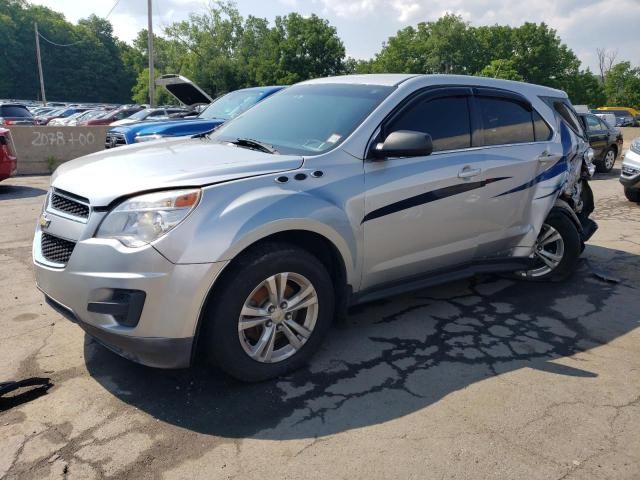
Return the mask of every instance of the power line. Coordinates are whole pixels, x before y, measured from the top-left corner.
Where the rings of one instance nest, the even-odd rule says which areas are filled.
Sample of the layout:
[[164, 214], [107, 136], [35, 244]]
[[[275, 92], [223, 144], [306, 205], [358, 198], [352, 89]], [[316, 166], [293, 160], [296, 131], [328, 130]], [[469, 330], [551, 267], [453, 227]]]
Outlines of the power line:
[[114, 10], [118, 5], [120, 1], [121, 0], [116, 0], [114, 3], [114, 4], [107, 14], [105, 18], [105, 19], [109, 19], [108, 18]]
[[60, 47], [67, 47], [79, 44], [80, 43], [82, 43], [86, 40], [82, 40], [75, 42], [67, 44], [60, 44], [52, 41], [43, 36], [42, 34], [38, 32], [38, 36], [47, 42], [53, 45]]

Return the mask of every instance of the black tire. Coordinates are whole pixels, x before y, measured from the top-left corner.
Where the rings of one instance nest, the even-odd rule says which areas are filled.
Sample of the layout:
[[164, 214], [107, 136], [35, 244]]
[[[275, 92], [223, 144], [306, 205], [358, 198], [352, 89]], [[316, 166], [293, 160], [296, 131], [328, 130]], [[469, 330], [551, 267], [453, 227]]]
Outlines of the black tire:
[[[241, 381], [250, 382], [257, 382], [280, 376], [304, 366], [321, 344], [329, 329], [334, 315], [334, 292], [331, 278], [323, 264], [315, 257], [302, 249], [286, 243], [275, 242], [262, 244], [246, 253], [232, 264], [217, 286], [204, 319], [204, 338], [200, 345], [205, 349], [209, 360], [230, 375]], [[314, 287], [318, 298], [316, 322], [311, 334], [303, 345], [290, 357], [274, 363], [263, 363], [251, 357], [243, 348], [238, 331], [238, 324], [243, 306], [254, 290], [268, 278], [283, 272], [290, 272], [304, 276]]]
[[583, 250], [583, 244], [578, 229], [572, 220], [564, 213], [557, 211], [552, 211], [544, 223], [551, 226], [559, 233], [562, 238], [564, 249], [562, 258], [557, 266], [552, 270], [547, 273], [537, 276], [531, 276], [531, 272], [536, 269], [533, 268], [525, 272], [518, 272], [518, 277], [529, 281], [540, 282], [556, 282], [563, 281], [571, 277], [576, 268], [579, 257]]
[[640, 203], [640, 189], [635, 189], [625, 188], [624, 191], [626, 197], [629, 201], [637, 203]]
[[[603, 155], [602, 160], [596, 161], [593, 162], [596, 168], [596, 172], [601, 173], [609, 173], [613, 168], [615, 164], [616, 156], [616, 151], [612, 148], [608, 148]], [[607, 156], [611, 153], [613, 156], [613, 161], [607, 166]]]

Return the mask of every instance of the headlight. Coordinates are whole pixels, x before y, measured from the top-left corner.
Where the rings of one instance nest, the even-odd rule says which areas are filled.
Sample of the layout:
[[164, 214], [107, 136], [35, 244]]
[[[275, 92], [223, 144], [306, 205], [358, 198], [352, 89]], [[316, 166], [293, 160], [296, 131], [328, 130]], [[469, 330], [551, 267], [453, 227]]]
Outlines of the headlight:
[[113, 238], [118, 240], [126, 246], [135, 248], [143, 246], [160, 238], [183, 221], [195, 207], [198, 203], [201, 193], [200, 189], [190, 189], [188, 190], [174, 190], [141, 195], [128, 199], [109, 212], [99, 227], [96, 237], [101, 238]]
[[137, 143], [155, 140], [163, 138], [163, 136], [158, 134], [154, 134], [152, 135], [144, 135], [136, 136], [134, 140]]
[[594, 155], [594, 150], [590, 147], [586, 149], [583, 155], [583, 158], [588, 162], [586, 163], [590, 163], [593, 161]]
[[638, 137], [631, 142], [630, 149], [634, 152], [638, 154], [640, 154], [640, 137]]

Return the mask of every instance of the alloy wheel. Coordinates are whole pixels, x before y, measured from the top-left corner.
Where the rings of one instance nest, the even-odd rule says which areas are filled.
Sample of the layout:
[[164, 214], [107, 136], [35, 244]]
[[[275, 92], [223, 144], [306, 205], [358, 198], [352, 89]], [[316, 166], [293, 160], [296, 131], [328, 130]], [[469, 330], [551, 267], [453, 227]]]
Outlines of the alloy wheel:
[[521, 273], [522, 276], [533, 278], [541, 277], [546, 275], [557, 268], [564, 256], [565, 248], [564, 241], [560, 233], [552, 226], [545, 223], [542, 227], [540, 234], [539, 234], [531, 256], [535, 261], [534, 267], [527, 271]]
[[274, 363], [282, 361], [292, 356], [301, 349], [311, 336], [315, 327], [318, 316], [318, 295], [312, 283], [302, 275], [290, 272], [283, 272], [271, 276], [263, 281], [250, 293], [243, 306], [238, 323], [238, 331], [240, 342], [245, 352], [253, 359], [262, 363]]
[[604, 159], [605, 170], [606, 169], [608, 171], [612, 169], [614, 165], [615, 161], [615, 155], [613, 151], [614, 150], [609, 150], [606, 155]]

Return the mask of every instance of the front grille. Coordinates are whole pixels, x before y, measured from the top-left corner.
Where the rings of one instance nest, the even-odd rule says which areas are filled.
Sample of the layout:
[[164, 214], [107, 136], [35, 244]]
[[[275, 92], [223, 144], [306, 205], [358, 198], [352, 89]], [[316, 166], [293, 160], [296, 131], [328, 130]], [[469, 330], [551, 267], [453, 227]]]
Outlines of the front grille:
[[51, 197], [51, 201], [50, 206], [54, 209], [67, 214], [73, 216], [85, 219], [89, 217], [90, 210], [89, 205], [60, 194], [54, 191]]
[[640, 172], [640, 168], [636, 168], [626, 165], [622, 164], [622, 172], [624, 175], [631, 176], [636, 175]]
[[115, 133], [107, 132], [105, 142], [105, 148], [113, 148], [119, 146], [126, 145], [127, 143], [125, 135], [121, 133]]
[[70, 241], [56, 237], [46, 233], [42, 233], [41, 242], [41, 251], [44, 258], [49, 261], [58, 264], [66, 264], [68, 261], [75, 247], [75, 242]]

